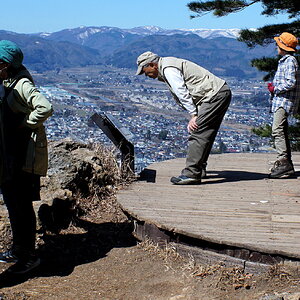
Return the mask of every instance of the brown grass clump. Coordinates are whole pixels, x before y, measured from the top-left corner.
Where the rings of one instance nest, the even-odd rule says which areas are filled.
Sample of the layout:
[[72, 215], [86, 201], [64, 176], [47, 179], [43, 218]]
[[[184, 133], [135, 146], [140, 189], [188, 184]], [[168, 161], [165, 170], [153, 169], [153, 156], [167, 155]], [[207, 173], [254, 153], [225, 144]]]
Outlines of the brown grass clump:
[[107, 148], [100, 144], [95, 145], [89, 145], [90, 149], [94, 152], [95, 156], [93, 157], [94, 165], [93, 175], [89, 180], [89, 195], [83, 195], [80, 191], [75, 195], [76, 203], [76, 208], [80, 210], [82, 214], [92, 216], [97, 218], [101, 217], [105, 217], [105, 215], [114, 216], [116, 221], [124, 220], [124, 216], [119, 205], [116, 200], [116, 192], [121, 188], [130, 184], [135, 178], [133, 173], [123, 171], [128, 169], [123, 165], [128, 163], [126, 160], [121, 167], [118, 161], [118, 155], [116, 147]]
[[151, 252], [156, 254], [163, 259], [167, 261], [168, 260], [178, 260], [183, 259], [180, 255], [176, 250], [175, 246], [172, 245], [172, 243], [166, 243], [162, 246], [157, 243], [154, 242], [150, 239], [146, 239], [140, 243], [139, 242], [138, 247], [146, 251]]
[[241, 269], [243, 268], [232, 267], [234, 268], [223, 268], [220, 270], [219, 279], [217, 282], [217, 287], [224, 289], [230, 287], [234, 288], [236, 290], [242, 288], [248, 289], [252, 288], [255, 281], [252, 280], [253, 276], [253, 274], [246, 273]]

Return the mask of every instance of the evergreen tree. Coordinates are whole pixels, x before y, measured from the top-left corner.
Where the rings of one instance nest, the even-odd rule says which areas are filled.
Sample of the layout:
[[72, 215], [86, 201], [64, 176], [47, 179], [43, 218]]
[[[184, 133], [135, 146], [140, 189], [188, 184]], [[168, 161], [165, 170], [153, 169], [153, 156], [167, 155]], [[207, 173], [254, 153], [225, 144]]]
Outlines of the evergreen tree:
[[[296, 124], [288, 127], [288, 134], [290, 142], [291, 150], [294, 151], [300, 151], [300, 143], [299, 139], [300, 125], [299, 121]], [[268, 123], [264, 125], [256, 128], [252, 128], [251, 131], [255, 134], [262, 137], [269, 137], [271, 141], [271, 145], [274, 146], [274, 142], [272, 136], [272, 128]], [[295, 117], [299, 120], [300, 119], [299, 115]]]
[[[290, 23], [276, 24], [261, 27], [254, 30], [246, 29], [240, 31], [238, 40], [244, 42], [250, 49], [258, 45], [264, 46], [274, 41], [274, 36], [279, 35], [283, 32], [288, 32], [293, 34], [298, 38], [300, 35], [300, 0], [251, 0], [212, 0], [210, 1], [199, 1], [191, 2], [187, 5], [189, 9], [197, 14], [190, 17], [192, 18], [199, 17], [211, 12], [216, 16], [220, 17], [243, 10], [256, 3], [261, 3], [263, 9], [261, 13], [262, 15], [273, 16], [280, 14], [287, 14], [291, 21]], [[267, 75], [263, 79], [267, 81], [272, 79], [274, 77], [280, 57], [275, 57], [271, 58], [267, 57], [264, 57], [251, 60], [252, 65], [260, 71], [267, 72]], [[300, 151], [300, 143], [299, 139], [300, 133], [300, 114], [295, 117], [299, 121], [293, 126], [289, 126], [289, 137], [292, 149], [296, 151]], [[253, 128], [252, 132], [260, 136], [267, 137], [271, 137], [271, 128], [268, 124], [258, 128]], [[296, 54], [299, 64], [300, 62], [299, 55]]]
[[[263, 15], [272, 16], [280, 14], [287, 14], [291, 22], [287, 23], [270, 25], [259, 28], [255, 30], [245, 29], [240, 31], [239, 40], [245, 43], [250, 48], [260, 45], [264, 46], [274, 41], [273, 37], [286, 31], [295, 35], [296, 36], [300, 36], [300, 0], [236, 0], [238, 1], [230, 0], [213, 0], [211, 1], [199, 1], [191, 2], [187, 5], [190, 10], [196, 13], [196, 15], [191, 16], [192, 18], [199, 17], [211, 12], [216, 16], [219, 17], [225, 16], [231, 13], [239, 12], [256, 3], [261, 3], [263, 9], [261, 13]], [[268, 72], [268, 75], [263, 78], [266, 80], [270, 80], [275, 73], [277, 66], [278, 58], [270, 58], [262, 57], [264, 58], [252, 60], [252, 65], [261, 71]]]
[[162, 140], [166, 140], [169, 132], [167, 131], [169, 130], [161, 130], [159, 134], [158, 135], [158, 139]]

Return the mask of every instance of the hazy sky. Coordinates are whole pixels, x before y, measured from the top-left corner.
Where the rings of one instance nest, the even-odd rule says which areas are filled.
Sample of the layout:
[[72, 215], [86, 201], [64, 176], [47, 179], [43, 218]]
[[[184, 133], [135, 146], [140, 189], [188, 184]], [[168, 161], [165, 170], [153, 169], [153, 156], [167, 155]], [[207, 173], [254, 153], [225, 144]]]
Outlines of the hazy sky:
[[237, 28], [255, 28], [270, 24], [289, 21], [287, 17], [282, 15], [275, 17], [266, 17], [260, 15], [262, 9], [259, 3], [243, 11], [226, 17], [217, 18], [210, 14], [200, 18], [190, 19], [191, 11], [189, 11], [186, 5], [190, 1], [180, 0], [26, 0], [15, 0], [6, 3], [7, 7], [1, 15], [0, 22], [0, 29], [21, 33], [54, 32], [64, 29], [82, 26], [111, 26], [123, 28], [130, 28], [149, 25], [158, 26], [167, 29], [190, 28], [207, 28], [214, 29]]

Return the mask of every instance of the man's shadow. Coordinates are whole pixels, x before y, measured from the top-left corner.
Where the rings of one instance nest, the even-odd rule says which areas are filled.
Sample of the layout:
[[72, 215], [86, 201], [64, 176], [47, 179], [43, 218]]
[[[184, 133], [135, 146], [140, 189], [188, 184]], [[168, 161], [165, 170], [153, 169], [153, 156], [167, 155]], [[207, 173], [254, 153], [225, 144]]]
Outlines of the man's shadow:
[[268, 178], [268, 174], [264, 173], [253, 172], [236, 170], [224, 170], [220, 171], [208, 171], [207, 173], [207, 177], [205, 181], [205, 184], [214, 184], [224, 182], [230, 182], [247, 181], [262, 180]]
[[[215, 171], [207, 172], [207, 177], [203, 183], [208, 184], [215, 184], [223, 182], [229, 182], [248, 181], [252, 181], [268, 179], [269, 175], [266, 173], [251, 172], [247, 171], [233, 170], [223, 170], [221, 171]], [[300, 172], [295, 172], [295, 175], [294, 175], [288, 178], [297, 178], [300, 174]]]
[[48, 234], [43, 237], [45, 244], [38, 249], [38, 253], [41, 259], [41, 265], [35, 271], [29, 272], [25, 275], [16, 275], [12, 274], [7, 270], [0, 274], [0, 288], [12, 286], [19, 284], [26, 281], [31, 278], [36, 277], [65, 276], [71, 274], [76, 266], [95, 261], [106, 256], [109, 251], [114, 248], [119, 248], [130, 247], [136, 245], [136, 239], [132, 236], [133, 227], [132, 223], [127, 222], [121, 223], [113, 223], [111, 222], [99, 224], [95, 224], [87, 221], [79, 220], [76, 225], [82, 228], [85, 232], [82, 234]]
[[[204, 182], [202, 183], [209, 184], [213, 184], [223, 182], [228, 182], [247, 181], [260, 180], [268, 178], [268, 174], [264, 173], [251, 172], [247, 171], [233, 170], [223, 170], [221, 171], [207, 171], [207, 175]], [[140, 174], [138, 181], [144, 181], [152, 183], [156, 183], [156, 170], [149, 169], [145, 168]]]

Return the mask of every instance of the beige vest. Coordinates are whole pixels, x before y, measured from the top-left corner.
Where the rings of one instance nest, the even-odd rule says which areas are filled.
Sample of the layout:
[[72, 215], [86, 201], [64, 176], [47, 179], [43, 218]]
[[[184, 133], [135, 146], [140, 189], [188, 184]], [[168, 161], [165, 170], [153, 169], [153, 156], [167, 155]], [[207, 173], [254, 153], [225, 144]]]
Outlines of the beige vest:
[[184, 80], [187, 88], [192, 98], [195, 105], [198, 105], [203, 102], [209, 102], [213, 96], [217, 94], [217, 93], [225, 83], [225, 81], [214, 75], [207, 70], [200, 66], [190, 61], [173, 57], [161, 57], [158, 63], [159, 80], [166, 82], [172, 94], [177, 102], [179, 101], [168, 82], [164, 75], [164, 69], [167, 67], [174, 67], [180, 70], [183, 75]]

